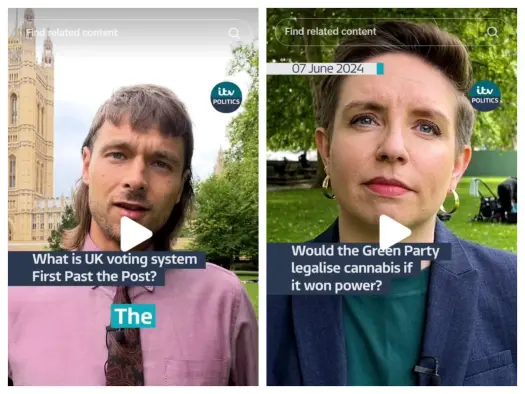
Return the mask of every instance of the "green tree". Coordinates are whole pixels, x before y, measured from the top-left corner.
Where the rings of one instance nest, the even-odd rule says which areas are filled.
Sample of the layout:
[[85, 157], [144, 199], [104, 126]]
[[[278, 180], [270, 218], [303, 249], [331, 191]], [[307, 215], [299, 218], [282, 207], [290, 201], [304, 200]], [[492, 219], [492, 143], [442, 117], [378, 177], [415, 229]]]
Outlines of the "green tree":
[[77, 224], [77, 222], [73, 208], [71, 205], [66, 205], [65, 210], [63, 214], [61, 219], [61, 223], [58, 227], [57, 230], [53, 230], [48, 240], [50, 250], [55, 251], [60, 251], [64, 250], [61, 246], [62, 237], [65, 230], [74, 228]]
[[[492, 79], [499, 87], [502, 93], [502, 103], [497, 110], [478, 114], [472, 143], [475, 147], [485, 145], [488, 149], [510, 150], [516, 148], [517, 123], [517, 13], [514, 9], [376, 9], [357, 8], [351, 9], [269, 9], [267, 21], [267, 62], [331, 62], [335, 48], [342, 37], [317, 35], [285, 34], [285, 28], [356, 28], [369, 26], [383, 19], [408, 19], [418, 22], [433, 23], [457, 36], [468, 46], [474, 69], [474, 80]], [[270, 75], [267, 79], [267, 145], [270, 150], [283, 150], [302, 151], [315, 148], [314, 131], [318, 123], [319, 78], [315, 77]], [[489, 26], [497, 26], [499, 37], [491, 37], [486, 33]], [[317, 184], [324, 178], [324, 170], [318, 165]]]
[[236, 235], [234, 229], [238, 202], [238, 196], [235, 192], [229, 180], [223, 176], [213, 175], [200, 185], [199, 192], [196, 196], [196, 216], [192, 224], [192, 231], [195, 236], [192, 247], [192, 249], [204, 250], [209, 261], [217, 262], [228, 269], [237, 256], [238, 258], [239, 248]]
[[257, 265], [258, 255], [258, 59], [256, 45], [240, 46], [234, 50], [234, 57], [229, 68], [229, 74], [244, 72], [251, 76], [252, 82], [241, 112], [229, 124], [227, 132], [231, 147], [226, 151], [223, 171], [199, 183], [196, 193], [196, 208], [192, 228], [194, 236], [193, 249], [204, 250], [209, 260], [214, 261], [227, 268], [237, 259], [243, 255]]
[[243, 105], [243, 111], [232, 120], [228, 127], [228, 137], [230, 144], [230, 148], [226, 153], [226, 162], [241, 162], [244, 160], [258, 160], [258, 113], [259, 97], [258, 93], [259, 75], [258, 76], [259, 62], [257, 48], [254, 44], [246, 46], [241, 46], [234, 49], [234, 57], [230, 65], [228, 73], [231, 75], [241, 72], [246, 72], [250, 77], [252, 81], [247, 97]]

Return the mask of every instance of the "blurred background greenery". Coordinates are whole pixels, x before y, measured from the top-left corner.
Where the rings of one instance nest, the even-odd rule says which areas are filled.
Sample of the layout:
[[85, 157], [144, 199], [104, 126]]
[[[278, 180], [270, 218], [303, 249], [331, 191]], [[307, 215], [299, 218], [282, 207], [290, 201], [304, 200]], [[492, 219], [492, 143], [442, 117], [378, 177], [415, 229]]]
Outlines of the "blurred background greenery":
[[[334, 50], [343, 37], [322, 35], [296, 36], [284, 35], [285, 28], [305, 29], [324, 28], [367, 28], [382, 20], [407, 20], [434, 24], [460, 38], [469, 50], [474, 72], [474, 80], [489, 80], [495, 82], [501, 90], [501, 105], [494, 111], [478, 113], [472, 140], [474, 155], [471, 166], [457, 188], [461, 203], [459, 210], [445, 223], [460, 237], [490, 246], [516, 252], [517, 226], [497, 223], [470, 222], [480, 209], [480, 198], [469, 195], [470, 176], [480, 178], [497, 194], [497, 185], [510, 176], [517, 176], [517, 9], [475, 8], [436, 9], [432, 8], [410, 9], [369, 9], [365, 8], [331, 9], [268, 9], [267, 14], [267, 62], [304, 62], [315, 63], [332, 62]], [[267, 162], [268, 176], [267, 209], [267, 242], [302, 242], [310, 240], [326, 229], [337, 216], [337, 202], [326, 200], [319, 188], [325, 175], [319, 155], [315, 160], [309, 160], [309, 168], [301, 168], [300, 162], [271, 160]], [[314, 132], [318, 123], [317, 104], [321, 76], [268, 75], [267, 80], [267, 150], [274, 156], [315, 152]], [[485, 195], [491, 195], [481, 185], [479, 190]], [[299, 188], [297, 179], [305, 178]], [[453, 206], [449, 200], [445, 206]]]
[[[291, 189], [267, 193], [267, 242], [303, 242], [311, 240], [328, 228], [333, 222], [337, 216], [337, 206], [335, 200], [329, 200], [321, 193], [320, 189]], [[470, 178], [465, 177], [461, 180], [456, 190], [460, 198], [460, 207], [452, 216], [451, 220], [444, 222], [457, 236], [488, 246], [517, 253], [517, 226], [509, 224], [477, 222], [470, 221], [478, 213], [480, 205], [480, 199], [469, 195]], [[482, 178], [495, 194], [497, 190], [497, 186], [506, 178]], [[449, 209], [454, 205], [452, 199], [445, 202], [445, 208]], [[489, 192], [481, 186], [480, 190], [484, 196], [490, 196]]]
[[[314, 35], [286, 37], [284, 33], [285, 27], [300, 28], [357, 28], [373, 27], [374, 23], [386, 19], [408, 19], [415, 22], [431, 23], [459, 37], [468, 48], [473, 66], [475, 80], [489, 80], [495, 82], [502, 92], [501, 105], [494, 111], [479, 113], [472, 141], [472, 146], [490, 150], [515, 150], [517, 131], [517, 9], [460, 8], [448, 9], [423, 8], [419, 9], [372, 9], [368, 8], [320, 9], [267, 9], [267, 62], [306, 62], [315, 63], [332, 62], [334, 50], [342, 37]], [[313, 133], [318, 123], [316, 112], [319, 83], [323, 77], [309, 76], [269, 75], [267, 79], [267, 146], [270, 151], [285, 151], [304, 152], [315, 148]], [[320, 186], [325, 175], [319, 160], [314, 184]], [[496, 27], [497, 37], [487, 34], [488, 27]]]

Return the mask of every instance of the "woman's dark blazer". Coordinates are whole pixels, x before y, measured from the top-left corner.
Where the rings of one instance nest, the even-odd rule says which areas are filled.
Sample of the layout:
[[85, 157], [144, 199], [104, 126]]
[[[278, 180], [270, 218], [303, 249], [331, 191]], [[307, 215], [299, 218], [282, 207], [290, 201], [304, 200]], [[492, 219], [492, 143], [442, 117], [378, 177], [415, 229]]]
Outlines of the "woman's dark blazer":
[[[432, 262], [431, 267], [425, 328], [421, 356], [437, 357], [442, 385], [517, 385], [517, 257], [513, 254], [472, 243], [458, 238], [437, 219], [435, 233], [435, 243], [451, 243], [452, 260]], [[342, 296], [295, 295], [291, 296], [267, 296], [267, 385], [347, 385], [346, 351], [342, 315]], [[312, 242], [339, 242], [338, 225], [337, 221]], [[429, 378], [418, 374], [418, 385], [430, 385]], [[420, 365], [432, 367], [427, 361]]]

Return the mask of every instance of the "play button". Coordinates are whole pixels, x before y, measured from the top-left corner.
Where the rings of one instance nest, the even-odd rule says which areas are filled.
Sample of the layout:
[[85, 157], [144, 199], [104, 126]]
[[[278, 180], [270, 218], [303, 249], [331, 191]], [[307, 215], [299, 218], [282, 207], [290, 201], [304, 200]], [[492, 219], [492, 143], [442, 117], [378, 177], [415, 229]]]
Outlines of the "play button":
[[145, 241], [152, 237], [152, 231], [125, 216], [121, 217], [121, 228], [120, 247], [123, 252], [126, 252]]
[[396, 221], [385, 215], [381, 215], [379, 224], [380, 230], [380, 249], [387, 249], [411, 235], [411, 230]]

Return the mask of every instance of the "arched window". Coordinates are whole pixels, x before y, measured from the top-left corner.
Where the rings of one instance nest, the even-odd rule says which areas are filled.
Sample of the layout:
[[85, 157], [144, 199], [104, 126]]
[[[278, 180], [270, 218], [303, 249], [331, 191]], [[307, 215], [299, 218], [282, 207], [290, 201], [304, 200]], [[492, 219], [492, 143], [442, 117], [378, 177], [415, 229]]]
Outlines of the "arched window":
[[37, 160], [36, 167], [36, 171], [35, 188], [37, 193], [40, 193], [39, 185], [40, 175], [40, 165], [38, 161]]
[[12, 93], [10, 102], [11, 108], [11, 124], [14, 125], [17, 123], [17, 98], [16, 94]]
[[9, 155], [9, 186], [10, 188], [14, 188], [16, 183], [16, 160], [15, 156], [11, 155], [10, 157]]
[[44, 106], [42, 106], [41, 109], [41, 135], [44, 135], [45, 125], [44, 119], [45, 117]]
[[37, 103], [37, 119], [36, 128], [37, 134], [40, 134], [40, 105], [41, 104]]
[[41, 177], [40, 182], [40, 191], [43, 195], [44, 193], [44, 165], [45, 164], [41, 163], [41, 168], [40, 175]]

